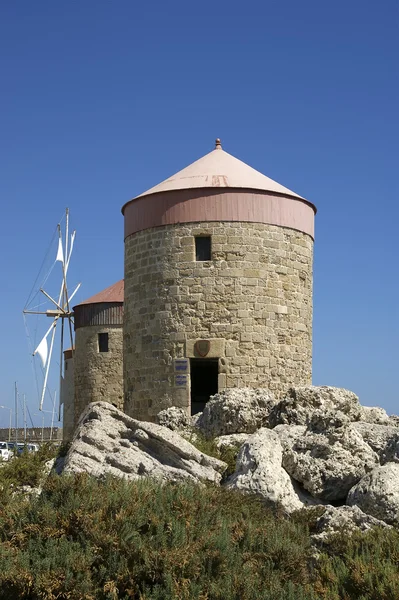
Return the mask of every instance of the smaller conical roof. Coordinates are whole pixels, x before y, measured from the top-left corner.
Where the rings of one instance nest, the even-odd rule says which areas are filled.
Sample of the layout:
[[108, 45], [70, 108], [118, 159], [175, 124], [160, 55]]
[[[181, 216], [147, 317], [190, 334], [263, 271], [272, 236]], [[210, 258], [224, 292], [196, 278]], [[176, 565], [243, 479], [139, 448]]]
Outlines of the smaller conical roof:
[[177, 173], [152, 188], [136, 197], [138, 198], [152, 194], [184, 189], [201, 188], [219, 188], [223, 187], [261, 190], [286, 195], [303, 200], [301, 196], [278, 183], [223, 150], [219, 139], [217, 139], [215, 149]]
[[124, 301], [124, 281], [123, 279], [108, 287], [102, 291], [82, 302], [77, 305], [78, 306], [86, 304], [105, 303], [114, 303], [118, 302], [123, 303]]

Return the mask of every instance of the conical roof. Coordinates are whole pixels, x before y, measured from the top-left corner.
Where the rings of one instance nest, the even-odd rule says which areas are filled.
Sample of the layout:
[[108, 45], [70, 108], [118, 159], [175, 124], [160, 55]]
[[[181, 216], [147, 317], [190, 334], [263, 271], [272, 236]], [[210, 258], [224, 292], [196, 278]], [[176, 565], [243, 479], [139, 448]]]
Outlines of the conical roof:
[[254, 169], [222, 149], [220, 140], [217, 138], [215, 149], [198, 160], [154, 187], [139, 195], [138, 198], [152, 194], [176, 190], [199, 188], [220, 188], [220, 187], [253, 189], [286, 195], [303, 200], [303, 198], [297, 194]]
[[78, 306], [86, 304], [107, 303], [118, 303], [116, 302], [124, 303], [124, 281], [123, 279], [108, 287], [102, 291], [82, 302], [77, 305]]

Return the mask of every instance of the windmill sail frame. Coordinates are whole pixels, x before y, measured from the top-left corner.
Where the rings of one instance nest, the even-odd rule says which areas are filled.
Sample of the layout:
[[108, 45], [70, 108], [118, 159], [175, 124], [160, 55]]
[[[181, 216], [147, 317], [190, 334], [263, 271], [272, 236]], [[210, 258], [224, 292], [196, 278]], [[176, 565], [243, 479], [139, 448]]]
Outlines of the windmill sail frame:
[[[44, 379], [40, 395], [39, 410], [43, 411], [43, 404], [47, 388], [51, 362], [53, 353], [56, 330], [58, 323], [61, 322], [60, 365], [60, 372], [59, 376], [60, 386], [58, 415], [60, 421], [61, 415], [61, 389], [63, 378], [64, 329], [65, 320], [68, 321], [70, 344], [72, 351], [72, 357], [74, 354], [73, 323], [73, 314], [70, 303], [72, 299], [80, 288], [81, 282], [76, 286], [71, 295], [68, 291], [67, 276], [77, 231], [73, 231], [69, 241], [69, 209], [67, 208], [65, 212], [65, 233], [64, 240], [60, 222], [57, 226], [58, 236], [58, 242], [57, 253], [55, 263], [61, 262], [62, 270], [62, 277], [59, 294], [56, 300], [41, 286], [40, 291], [55, 307], [44, 311], [36, 310], [30, 310], [25, 307], [23, 311], [24, 315], [30, 314], [43, 315], [53, 319], [52, 323], [33, 352], [32, 356], [38, 355], [42, 362], [44, 370]], [[48, 348], [47, 338], [51, 334], [50, 343], [50, 348]]]

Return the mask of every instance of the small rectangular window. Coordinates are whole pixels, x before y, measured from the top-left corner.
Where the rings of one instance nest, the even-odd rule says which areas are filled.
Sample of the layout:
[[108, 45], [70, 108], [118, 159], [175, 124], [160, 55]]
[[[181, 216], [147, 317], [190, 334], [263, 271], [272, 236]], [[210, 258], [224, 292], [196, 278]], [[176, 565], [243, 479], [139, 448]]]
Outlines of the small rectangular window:
[[109, 346], [108, 333], [99, 333], [98, 336], [98, 342], [99, 352], [108, 352], [109, 350]]
[[196, 261], [211, 261], [211, 236], [199, 236], [195, 238], [195, 245]]

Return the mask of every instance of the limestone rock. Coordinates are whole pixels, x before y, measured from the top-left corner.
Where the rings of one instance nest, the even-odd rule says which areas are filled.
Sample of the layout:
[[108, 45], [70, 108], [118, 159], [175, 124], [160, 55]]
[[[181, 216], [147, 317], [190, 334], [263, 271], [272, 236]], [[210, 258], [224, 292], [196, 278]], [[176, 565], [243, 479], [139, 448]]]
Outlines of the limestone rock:
[[328, 505], [324, 513], [319, 518], [316, 523], [316, 534], [312, 535], [312, 541], [318, 545], [327, 544], [332, 535], [344, 531], [346, 536], [358, 531], [366, 532], [372, 528], [379, 527], [389, 527], [386, 523], [370, 515], [366, 514], [357, 506], [347, 506], [335, 507]]
[[228, 480], [225, 486], [231, 489], [236, 489], [261, 496], [269, 505], [279, 505], [288, 513], [303, 507], [307, 501], [311, 502], [310, 498], [300, 494], [299, 490], [295, 489], [294, 484], [289, 476], [282, 467], [282, 447], [278, 435], [272, 430], [262, 428], [251, 436], [245, 441], [238, 454], [235, 473]]
[[135, 479], [146, 476], [162, 480], [181, 481], [185, 480], [219, 482], [227, 465], [223, 462], [202, 453], [180, 435], [163, 426], [153, 423], [137, 421], [106, 402], [99, 402], [88, 405], [80, 420], [79, 425], [63, 465], [63, 472], [87, 472], [97, 477], [101, 477], [108, 473], [115, 476]]
[[388, 424], [395, 427], [399, 427], [399, 416], [395, 415], [390, 415], [389, 418], [389, 422]]
[[386, 424], [386, 425], [390, 424], [390, 418], [385, 410], [379, 407], [375, 407], [361, 406], [361, 421], [374, 424]]
[[376, 452], [379, 457], [381, 465], [392, 461], [399, 462], [399, 428], [388, 424], [385, 425], [381, 424], [361, 422], [352, 423], [351, 427], [358, 431], [366, 443]]
[[237, 434], [233, 434], [221, 436], [214, 439], [218, 449], [229, 447], [235, 447], [240, 446], [248, 439], [249, 435], [245, 433], [239, 433]]
[[289, 448], [291, 449], [297, 439], [301, 437], [305, 434], [307, 430], [306, 426], [298, 425], [289, 425], [281, 424], [274, 427], [273, 431], [278, 434], [280, 442], [283, 448], [283, 455], [285, 450]]
[[197, 427], [198, 420], [201, 418], [202, 414], [202, 411], [191, 416], [191, 426], [193, 427]]
[[347, 499], [347, 504], [351, 506], [356, 505], [364, 512], [390, 524], [399, 524], [399, 463], [388, 463], [385, 465], [377, 467], [370, 473], [361, 479], [349, 492]]
[[335, 502], [344, 500], [350, 488], [362, 478], [365, 474], [373, 469], [378, 462], [378, 455], [364, 442], [360, 433], [348, 426], [334, 428], [332, 426], [323, 432], [313, 431], [309, 428], [304, 435], [297, 437], [292, 446], [285, 448], [283, 459], [283, 466], [290, 475], [297, 481], [314, 497], [330, 502]]
[[290, 388], [285, 398], [275, 405], [270, 414], [270, 426], [273, 427], [279, 424], [285, 424], [308, 425], [312, 417], [313, 413], [317, 410], [324, 412], [327, 410], [343, 413], [350, 421], [357, 421], [361, 419], [362, 413], [362, 408], [356, 395], [352, 392], [346, 389], [327, 386], [305, 386], [303, 387]]
[[54, 458], [45, 462], [43, 469], [43, 479], [47, 478], [47, 477], [54, 468], [55, 467], [56, 459]]
[[325, 433], [328, 431], [333, 431], [339, 428], [349, 425], [351, 421], [342, 411], [329, 409], [317, 409], [310, 415], [307, 430], [316, 433]]
[[39, 497], [42, 491], [42, 487], [33, 487], [29, 485], [22, 485], [15, 488], [12, 494], [12, 496], [17, 496], [21, 495], [33, 498], [38, 497]]
[[237, 433], [253, 433], [258, 429], [268, 424], [268, 420], [270, 411], [276, 402], [272, 394], [267, 389], [231, 388], [223, 391], [213, 396], [206, 404], [203, 412], [199, 417], [196, 424], [206, 437], [213, 438], [213, 437]]
[[191, 424], [191, 420], [187, 413], [184, 409], [172, 406], [159, 412], [156, 417], [158, 424], [168, 428], [175, 431], [188, 428]]

